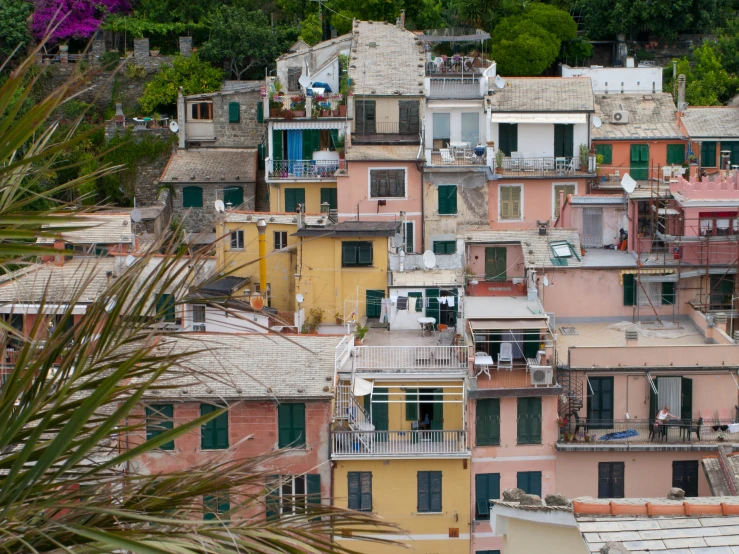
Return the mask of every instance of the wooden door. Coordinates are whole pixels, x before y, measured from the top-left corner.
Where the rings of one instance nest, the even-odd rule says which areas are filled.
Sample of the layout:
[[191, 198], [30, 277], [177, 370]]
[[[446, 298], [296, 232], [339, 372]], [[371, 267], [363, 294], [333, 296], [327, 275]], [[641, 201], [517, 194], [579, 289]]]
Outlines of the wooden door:
[[487, 247], [485, 250], [485, 281], [506, 281], [506, 271], [507, 267], [506, 262], [506, 248], [496, 247]]

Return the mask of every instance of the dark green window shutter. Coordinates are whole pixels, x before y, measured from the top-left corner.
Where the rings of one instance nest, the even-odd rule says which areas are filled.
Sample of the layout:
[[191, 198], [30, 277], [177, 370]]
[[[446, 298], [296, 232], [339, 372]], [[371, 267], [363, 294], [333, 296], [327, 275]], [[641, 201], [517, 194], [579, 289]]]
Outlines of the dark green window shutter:
[[372, 265], [373, 259], [373, 243], [369, 242], [364, 243], [360, 243], [358, 247], [358, 265]]
[[475, 500], [476, 506], [475, 519], [480, 520], [484, 520], [489, 519], [489, 499], [500, 499], [500, 474], [494, 473], [489, 474], [477, 474], [475, 477]]
[[429, 496], [429, 488], [430, 472], [417, 472], [417, 512], [428, 512], [430, 503]]
[[357, 265], [358, 248], [357, 250], [354, 243], [348, 242], [344, 242], [342, 245], [342, 266], [352, 266]]
[[517, 124], [503, 123], [499, 123], [499, 143], [498, 148], [502, 150], [506, 156], [510, 156], [512, 152], [518, 151], [517, 136], [518, 138], [517, 128]]
[[405, 397], [406, 421], [418, 421], [418, 390], [414, 388], [406, 388]]
[[431, 471], [429, 483], [430, 485], [430, 512], [442, 512], [442, 471]]
[[282, 404], [278, 406], [278, 446], [281, 448], [290, 445], [292, 434], [291, 414], [292, 415], [291, 405], [287, 404]]
[[623, 295], [624, 293], [623, 302], [623, 306], [634, 306], [636, 293], [635, 286], [635, 280], [633, 274], [625, 274], [622, 276], [623, 280]]
[[423, 293], [419, 292], [409, 292], [408, 295], [410, 299], [412, 297], [417, 299], [416, 301], [415, 308], [415, 312], [423, 312]]
[[353, 510], [359, 510], [361, 505], [360, 486], [360, 472], [348, 472], [348, 509]]
[[239, 186], [233, 186], [224, 189], [223, 197], [223, 201], [225, 205], [231, 204], [233, 208], [237, 208], [243, 204], [243, 188]]
[[[173, 404], [155, 404], [146, 407], [146, 436], [147, 440], [151, 440], [167, 430], [173, 429]], [[170, 441], [158, 447], [162, 450], [174, 450], [174, 441]]]
[[273, 130], [272, 137], [273, 137], [272, 146], [272, 161], [283, 161], [283, 130]]
[[[320, 151], [321, 147], [320, 146], [320, 141], [321, 131], [318, 129], [310, 130], [311, 144], [310, 152], [309, 150], [310, 155], [306, 156], [306, 151], [303, 152], [304, 159], [312, 159], [312, 154], [315, 152]], [[303, 131], [305, 135], [306, 131]]]
[[230, 499], [228, 493], [222, 492], [217, 495], [203, 495], [203, 508], [204, 514], [203, 519], [207, 521], [215, 520], [218, 517], [230, 511]]
[[[228, 448], [228, 411], [226, 411], [210, 420], [201, 427], [201, 449], [224, 449]], [[200, 404], [200, 411], [201, 417], [221, 409], [221, 408], [208, 404]]]
[[414, 226], [413, 222], [406, 222], [405, 227], [405, 239], [406, 253], [413, 253], [415, 249]]
[[555, 157], [573, 157], [574, 125], [570, 124], [554, 124], [554, 153]]
[[305, 408], [305, 404], [291, 404], [292, 408], [292, 439], [295, 446], [305, 446], [306, 442]]
[[442, 508], [442, 471], [423, 471], [417, 473], [417, 512], [441, 512]]
[[229, 119], [229, 123], [240, 123], [240, 104], [237, 102], [230, 102], [228, 106]]
[[372, 472], [348, 472], [348, 508], [353, 510], [364, 511], [372, 511]]
[[456, 249], [456, 241], [434, 241], [432, 247], [434, 254], [451, 254], [455, 253]]
[[201, 187], [195, 186], [188, 186], [183, 188], [183, 208], [187, 208], [191, 207], [198, 208], [203, 208], [203, 192]]
[[666, 160], [667, 164], [674, 164], [681, 165], [685, 160], [685, 144], [668, 144], [666, 148], [667, 159]]
[[321, 204], [328, 203], [329, 205], [329, 209], [337, 209], [337, 188], [320, 188], [320, 200]]
[[517, 488], [521, 489], [528, 494], [531, 494], [541, 496], [541, 481], [542, 473], [537, 471], [533, 471], [529, 472], [517, 472]]
[[426, 308], [425, 315], [427, 317], [432, 317], [436, 319], [437, 324], [439, 323], [440, 313], [440, 306], [439, 302], [440, 290], [435, 288], [426, 288], [425, 291], [428, 304]]
[[500, 408], [499, 399], [478, 399], [476, 406], [476, 442], [477, 446], [488, 446], [500, 444]]
[[262, 101], [258, 101], [257, 106], [257, 122], [259, 123], [263, 123], [264, 121], [264, 105]]
[[518, 444], [541, 444], [541, 398], [518, 398], [517, 412], [517, 440]]
[[712, 168], [717, 166], [717, 154], [716, 150], [717, 144], [713, 140], [708, 142], [704, 142], [701, 144], [700, 163], [702, 167]]
[[156, 305], [156, 319], [159, 321], [174, 322], [176, 318], [175, 315], [175, 302], [173, 294], [163, 293], [157, 298]]
[[662, 282], [661, 300], [663, 305], [673, 305], [675, 302], [675, 283], [671, 282]]
[[347, 242], [342, 243], [342, 265], [346, 267], [359, 266], [371, 266], [373, 262], [373, 243], [371, 242], [347, 241]]
[[607, 165], [612, 164], [612, 144], [597, 144], [595, 147], [596, 155], [602, 155], [603, 157], [602, 164]]
[[279, 519], [280, 513], [280, 492], [279, 490], [280, 476], [276, 475], [268, 477], [266, 481], [266, 496], [265, 500], [266, 508], [266, 517], [268, 521], [271, 520]]
[[292, 188], [290, 189], [285, 189], [285, 212], [296, 212], [299, 205], [305, 205], [305, 188]]
[[[311, 511], [312, 506], [321, 505], [321, 482], [319, 474], [306, 474], [306, 485], [307, 503], [306, 501], [308, 511]], [[314, 507], [313, 511], [315, 511]]]
[[296, 448], [305, 446], [306, 442], [305, 431], [305, 404], [281, 404], [278, 408], [278, 446], [281, 448], [290, 446]]
[[330, 129], [329, 132], [330, 141], [331, 149], [334, 150], [338, 147], [337, 146], [339, 138], [339, 133], [338, 129]]
[[457, 185], [438, 185], [438, 207], [439, 205], [438, 213], [441, 215], [452, 215], [457, 214]]
[[693, 419], [692, 406], [692, 394], [693, 384], [691, 378], [681, 377], [681, 419], [684, 421], [689, 421]]

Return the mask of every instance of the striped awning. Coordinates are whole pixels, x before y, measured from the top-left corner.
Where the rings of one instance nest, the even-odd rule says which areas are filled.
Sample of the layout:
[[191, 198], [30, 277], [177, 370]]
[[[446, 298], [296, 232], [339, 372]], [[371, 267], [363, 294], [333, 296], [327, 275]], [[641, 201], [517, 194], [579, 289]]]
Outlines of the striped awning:
[[620, 270], [619, 275], [619, 282], [623, 287], [623, 276], [626, 274], [643, 274], [652, 275], [671, 274], [677, 271], [674, 269], [668, 269], [656, 268], [644, 269], [646, 268], [638, 269], [624, 269]]

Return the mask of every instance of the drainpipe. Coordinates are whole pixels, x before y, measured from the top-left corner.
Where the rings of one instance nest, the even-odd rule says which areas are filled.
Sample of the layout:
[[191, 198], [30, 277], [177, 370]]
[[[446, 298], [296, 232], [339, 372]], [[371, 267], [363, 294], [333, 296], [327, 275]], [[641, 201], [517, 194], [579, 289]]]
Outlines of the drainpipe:
[[264, 219], [259, 219], [257, 222], [258, 237], [259, 255], [260, 291], [263, 297], [267, 299], [267, 275], [266, 252], [266, 230], [267, 224]]

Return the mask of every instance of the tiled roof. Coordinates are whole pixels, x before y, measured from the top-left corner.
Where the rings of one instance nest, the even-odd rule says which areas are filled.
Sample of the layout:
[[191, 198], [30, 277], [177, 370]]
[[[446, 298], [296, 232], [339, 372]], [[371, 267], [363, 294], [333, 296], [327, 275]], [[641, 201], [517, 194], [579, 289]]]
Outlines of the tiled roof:
[[192, 353], [181, 362], [187, 369], [187, 375], [173, 374], [163, 377], [168, 384], [177, 387], [171, 392], [162, 390], [158, 397], [229, 399], [227, 398], [274, 398], [278, 399], [305, 398], [331, 398], [336, 348], [343, 337], [332, 335], [295, 335], [283, 336], [276, 334], [198, 334], [188, 333], [187, 336], [172, 335], [165, 338], [160, 347], [163, 351], [175, 353]]
[[210, 183], [217, 185], [225, 183], [234, 184], [255, 182], [257, 166], [257, 149], [206, 149], [200, 150], [186, 149], [180, 149], [173, 152], [161, 178], [161, 182], [170, 183], [192, 183], [205, 184]]
[[569, 198], [568, 203], [574, 205], [622, 205], [625, 203], [623, 195], [613, 194], [609, 194], [607, 195], [591, 195], [583, 196], [571, 195]]
[[576, 78], [544, 77], [528, 78], [514, 77], [505, 79], [507, 83], [506, 87], [501, 90], [495, 88], [495, 93], [491, 97], [493, 112], [590, 112], [594, 111], [593, 96], [590, 78]]
[[311, 236], [318, 233], [324, 236], [333, 236], [340, 237], [344, 236], [351, 237], [374, 236], [391, 237], [400, 231], [401, 221], [359, 221], [349, 220], [320, 229], [305, 228], [295, 233], [295, 236]]
[[424, 95], [425, 60], [423, 47], [412, 32], [386, 22], [356, 21], [353, 30], [353, 39], [349, 70], [349, 77], [354, 83], [354, 95], [361, 95], [420, 96]]
[[202, 98], [210, 98], [218, 96], [230, 95], [241, 92], [259, 92], [264, 83], [263, 81], [224, 81], [220, 91], [190, 95], [184, 96], [188, 100], [194, 100]]
[[352, 145], [346, 151], [346, 159], [352, 161], [416, 161], [419, 157], [419, 145], [397, 145]]
[[[226, 223], [254, 223], [263, 218], [268, 223], [297, 225], [297, 214], [293, 213], [272, 213], [256, 212], [234, 211], [227, 211], [225, 219]], [[327, 217], [316, 215], [305, 214], [303, 217], [306, 225], [311, 226], [323, 226], [328, 225], [329, 221]]]
[[704, 107], [688, 108], [681, 119], [684, 126], [691, 138], [726, 138], [739, 139], [739, 107], [731, 107], [722, 106], [718, 107]]
[[521, 243], [524, 257], [524, 264], [526, 268], [550, 268], [555, 266], [552, 260], [554, 256], [550, 246], [550, 242], [563, 241], [569, 242], [576, 254], [567, 259], [567, 267], [579, 267], [583, 265], [581, 253], [579, 233], [575, 230], [565, 229], [549, 229], [547, 235], [539, 235], [538, 230], [481, 230], [462, 227], [459, 235], [468, 243]]
[[739, 490], [739, 457], [731, 454], [731, 446], [720, 446], [718, 450], [718, 456], [704, 457], [701, 461], [705, 475], [709, 484], [711, 491], [714, 496], [729, 496], [737, 494]]
[[[85, 228], [62, 233], [63, 240], [70, 243], [83, 245], [102, 244], [130, 244], [134, 241], [131, 229], [130, 213], [117, 213], [113, 214], [100, 214], [81, 216], [78, 221], [70, 222], [64, 222], [57, 224], [49, 223], [55, 227], [83, 227]], [[53, 244], [54, 240], [50, 238], [39, 238], [36, 243], [43, 244]]]
[[392, 274], [393, 283], [391, 287], [433, 287], [441, 285], [458, 286], [464, 286], [464, 281], [462, 269], [457, 270], [449, 269], [437, 269], [435, 270], [415, 270], [399, 272], [395, 270]]
[[631, 252], [598, 248], [590, 248], [585, 251], [583, 258], [583, 267], [589, 268], [593, 267], [600, 268], [629, 268], [636, 267], [636, 257], [630, 253]]
[[[595, 112], [602, 122], [600, 128], [592, 127], [592, 139], [597, 140], [656, 139], [679, 139], [684, 138], [677, 124], [676, 108], [672, 96], [668, 93], [656, 93], [652, 94], [595, 94]], [[612, 123], [613, 114], [618, 111], [628, 111], [628, 123], [624, 124]]]

